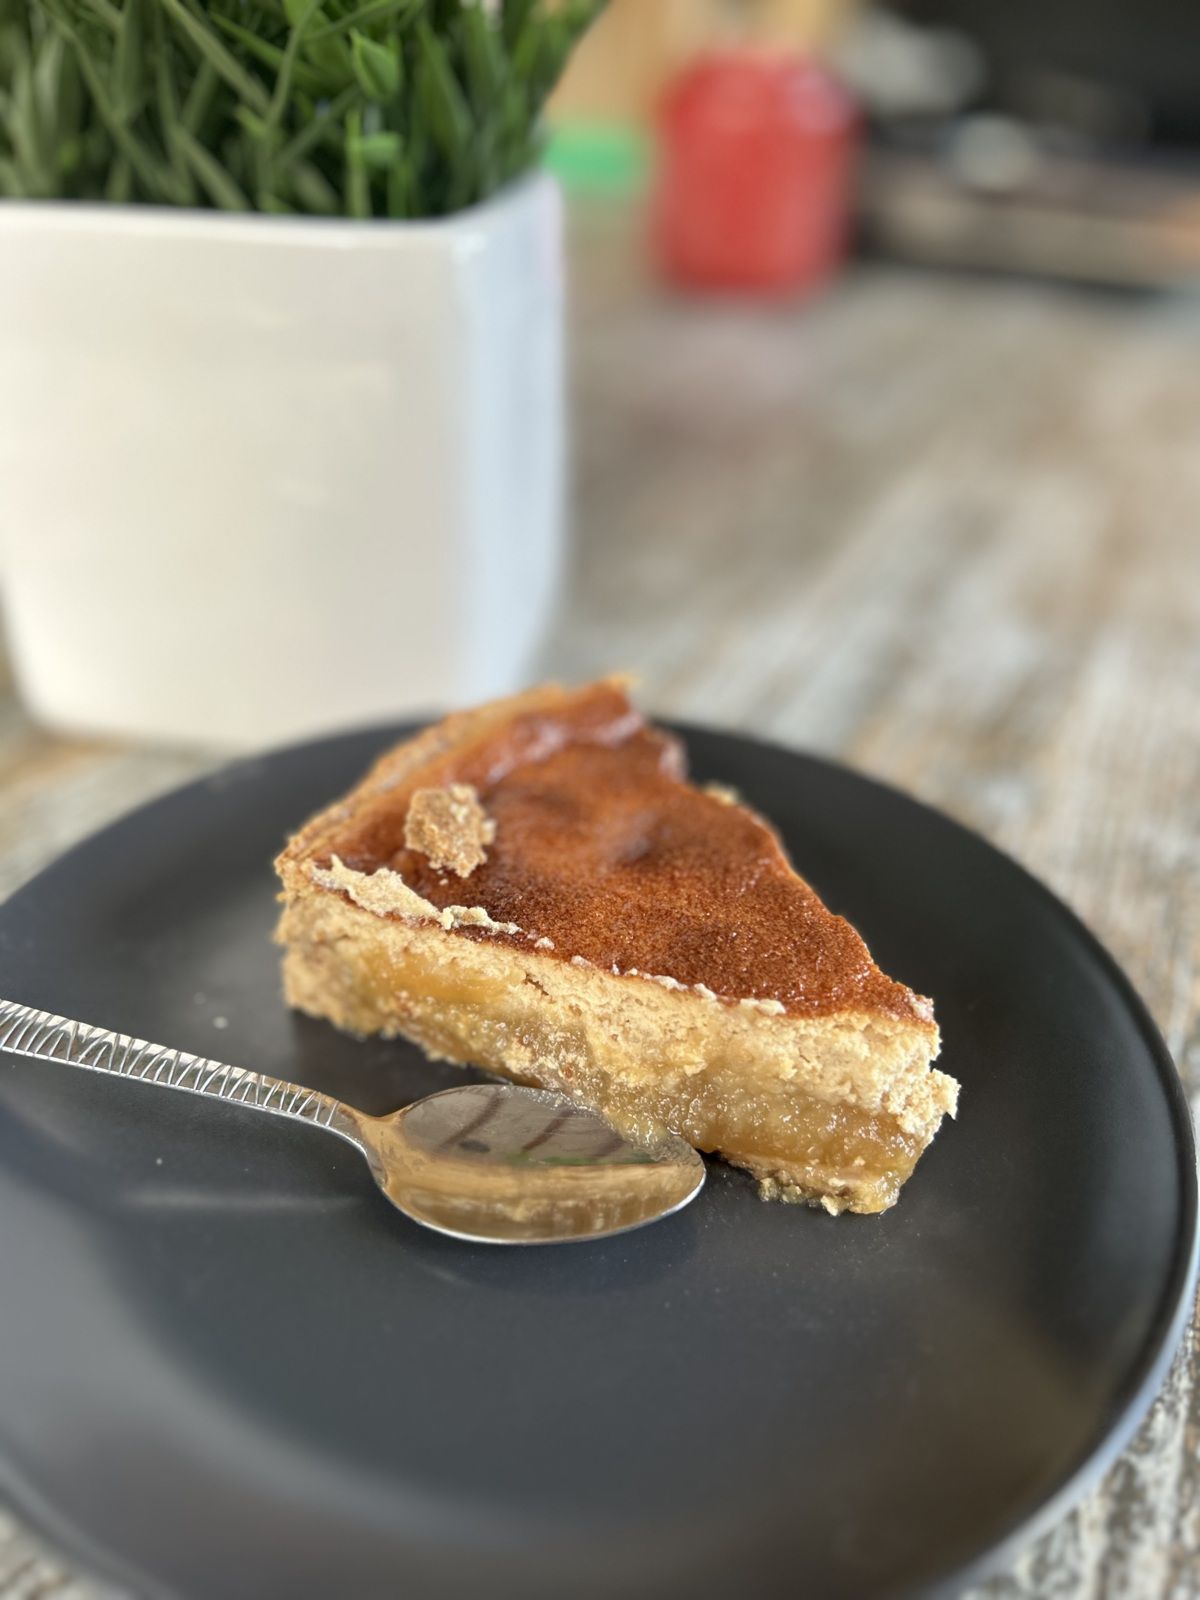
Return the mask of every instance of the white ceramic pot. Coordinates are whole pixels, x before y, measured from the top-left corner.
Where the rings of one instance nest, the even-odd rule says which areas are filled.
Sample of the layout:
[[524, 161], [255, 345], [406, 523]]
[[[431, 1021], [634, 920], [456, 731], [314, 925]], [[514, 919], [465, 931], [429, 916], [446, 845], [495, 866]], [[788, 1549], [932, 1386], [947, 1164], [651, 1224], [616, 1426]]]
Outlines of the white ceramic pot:
[[539, 176], [468, 212], [432, 222], [357, 222], [59, 204], [0, 203], [0, 577], [18, 682], [36, 715], [57, 726], [153, 738], [249, 746], [506, 692], [523, 678], [554, 598], [562, 540], [562, 258], [560, 197], [551, 179]]

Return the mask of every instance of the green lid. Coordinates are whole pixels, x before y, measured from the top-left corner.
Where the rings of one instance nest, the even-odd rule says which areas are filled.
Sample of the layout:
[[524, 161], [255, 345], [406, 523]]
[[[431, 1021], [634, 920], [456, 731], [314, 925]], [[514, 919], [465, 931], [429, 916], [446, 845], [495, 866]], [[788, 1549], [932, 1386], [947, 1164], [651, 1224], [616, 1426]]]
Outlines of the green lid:
[[636, 190], [644, 184], [649, 165], [650, 141], [643, 131], [631, 125], [563, 122], [551, 128], [546, 157], [548, 166], [568, 191], [619, 194]]

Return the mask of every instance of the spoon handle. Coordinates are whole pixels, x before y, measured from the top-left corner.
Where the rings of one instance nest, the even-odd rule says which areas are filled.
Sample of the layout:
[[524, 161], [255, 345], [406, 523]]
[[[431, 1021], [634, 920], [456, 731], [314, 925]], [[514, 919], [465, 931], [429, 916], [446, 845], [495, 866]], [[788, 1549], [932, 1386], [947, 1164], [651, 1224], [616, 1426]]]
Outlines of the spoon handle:
[[0, 1000], [0, 1050], [39, 1060], [50, 1061], [231, 1102], [330, 1130], [363, 1149], [356, 1113], [328, 1095], [283, 1080], [71, 1020], [10, 1001]]

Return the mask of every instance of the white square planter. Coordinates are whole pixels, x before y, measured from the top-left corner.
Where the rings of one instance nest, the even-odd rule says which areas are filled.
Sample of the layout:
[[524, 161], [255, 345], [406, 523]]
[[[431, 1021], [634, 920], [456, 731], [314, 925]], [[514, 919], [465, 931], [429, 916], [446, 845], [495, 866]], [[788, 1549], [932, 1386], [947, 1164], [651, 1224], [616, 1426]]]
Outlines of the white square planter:
[[489, 203], [445, 220], [411, 223], [333, 221], [59, 204], [0, 203], [0, 578], [19, 683], [35, 714], [60, 727], [247, 746], [509, 691], [523, 678], [554, 598], [562, 538], [562, 248], [559, 192], [547, 177], [535, 177]]

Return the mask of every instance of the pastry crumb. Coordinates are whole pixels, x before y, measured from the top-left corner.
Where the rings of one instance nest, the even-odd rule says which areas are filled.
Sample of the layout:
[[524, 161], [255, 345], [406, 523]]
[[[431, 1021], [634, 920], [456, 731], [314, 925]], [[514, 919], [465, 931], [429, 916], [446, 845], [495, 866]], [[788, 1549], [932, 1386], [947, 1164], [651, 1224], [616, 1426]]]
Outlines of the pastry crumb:
[[741, 804], [741, 797], [738, 791], [731, 786], [717, 782], [711, 782], [703, 785], [703, 792], [723, 805], [732, 806]]
[[770, 998], [744, 997], [738, 1000], [739, 1007], [749, 1010], [756, 1010], [768, 1015], [777, 1016], [785, 1013], [786, 1007], [778, 999]]
[[472, 926], [513, 935], [520, 935], [523, 931], [516, 923], [495, 921], [483, 907], [473, 906], [452, 905], [443, 909], [438, 918], [442, 926], [449, 931], [465, 926]]
[[461, 878], [466, 878], [487, 859], [485, 846], [495, 841], [495, 824], [484, 811], [475, 788], [468, 784], [454, 784], [441, 788], [419, 788], [412, 795], [405, 822], [404, 838], [407, 847], [426, 856], [436, 870], [453, 870]]

